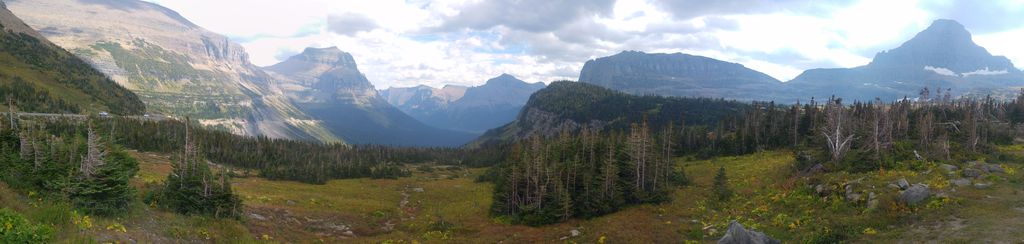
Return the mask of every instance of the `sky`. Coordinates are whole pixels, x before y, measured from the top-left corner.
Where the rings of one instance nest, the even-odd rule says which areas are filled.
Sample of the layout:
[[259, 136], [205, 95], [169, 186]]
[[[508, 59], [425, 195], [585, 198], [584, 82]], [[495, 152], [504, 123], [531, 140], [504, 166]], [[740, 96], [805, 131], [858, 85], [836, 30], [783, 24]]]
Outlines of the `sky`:
[[1024, 0], [967, 1], [863, 0], [816, 1], [804, 0], [509, 0], [371, 0], [147, 0], [171, 8], [198, 25], [224, 35], [243, 45], [255, 65], [270, 66], [300, 52], [307, 47], [337, 47], [353, 55], [360, 69], [378, 89], [424, 85], [439, 87], [447, 84], [478, 85], [505, 72], [528, 82], [549, 82], [559, 80], [576, 80], [585, 61], [631, 50], [653, 53], [689, 53], [742, 64], [786, 82], [807, 69], [853, 67], [867, 64], [876, 53], [897, 47], [937, 19], [954, 19], [966, 26], [977, 43], [996, 55], [1008, 56], [1019, 68], [1024, 64], [1024, 52], [1019, 47], [1024, 41]]

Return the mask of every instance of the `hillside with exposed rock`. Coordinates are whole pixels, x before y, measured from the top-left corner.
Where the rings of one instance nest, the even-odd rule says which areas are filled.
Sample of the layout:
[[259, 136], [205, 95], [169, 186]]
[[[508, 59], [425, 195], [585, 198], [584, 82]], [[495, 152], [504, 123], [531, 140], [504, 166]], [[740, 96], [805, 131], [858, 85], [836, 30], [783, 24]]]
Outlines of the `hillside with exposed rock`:
[[184, 117], [188, 115], [205, 125], [245, 135], [258, 135], [281, 138], [328, 141], [339, 141], [336, 137], [323, 128], [320, 122], [303, 113], [269, 85], [272, 78], [260, 69], [249, 62], [247, 53], [242, 47], [225, 37], [207, 30], [189, 21], [174, 11], [152, 3], [134, 0], [67, 1], [63, 0], [16, 0], [7, 2], [8, 7], [29, 25], [56, 44], [82, 58], [121, 85], [136, 93], [152, 112]]

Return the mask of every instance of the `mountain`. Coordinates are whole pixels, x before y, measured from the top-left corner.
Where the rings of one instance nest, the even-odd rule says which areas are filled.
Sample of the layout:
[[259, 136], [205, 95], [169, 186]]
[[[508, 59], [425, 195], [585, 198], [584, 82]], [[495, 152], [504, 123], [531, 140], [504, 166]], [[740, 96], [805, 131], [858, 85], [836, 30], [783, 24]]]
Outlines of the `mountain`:
[[895, 49], [881, 52], [876, 55], [871, 63], [856, 68], [816, 69], [808, 70], [786, 84], [790, 90], [805, 97], [824, 97], [835, 95], [846, 99], [873, 100], [876, 96], [886, 101], [908, 97], [918, 97], [919, 91], [924, 87], [948, 89], [955, 95], [982, 95], [1011, 92], [1015, 89], [1008, 88], [1024, 86], [1024, 74], [1014, 66], [1010, 60], [1005, 57], [992, 55], [984, 48], [973, 42], [971, 34], [964, 26], [954, 20], [936, 20], [929, 27]]
[[468, 145], [472, 147], [490, 144], [499, 144], [519, 140], [533, 135], [552, 136], [564, 130], [575, 131], [585, 127], [594, 130], [625, 130], [632, 123], [648, 120], [651, 124], [662, 125], [684, 118], [687, 125], [709, 125], [717, 122], [724, 117], [736, 114], [749, 106], [745, 103], [720, 99], [649, 96], [633, 95], [582, 82], [560, 81], [552, 83], [547, 87], [534, 93], [513, 122], [501, 127], [490, 130]]
[[121, 85], [136, 93], [151, 111], [176, 116], [190, 116], [205, 125], [245, 135], [261, 135], [277, 138], [335, 141], [339, 141], [315, 120], [298, 109], [270, 86], [273, 78], [248, 61], [248, 55], [242, 47], [225, 37], [206, 30], [187, 20], [174, 11], [152, 3], [134, 0], [7, 0], [7, 6], [27, 23], [51, 41], [83, 59]]
[[527, 83], [511, 75], [504, 74], [488, 80], [484, 85], [473, 87], [449, 86], [439, 89], [422, 86], [406, 88], [392, 88], [382, 91], [383, 95], [394, 105], [411, 116], [429, 125], [446, 129], [470, 132], [479, 134], [487, 130], [501, 126], [511, 122], [533, 93], [545, 87], [543, 83]]
[[0, 0], [0, 57], [0, 100], [5, 112], [10, 98], [19, 111], [50, 113], [93, 113], [105, 111], [116, 114], [131, 115], [139, 115], [145, 112], [145, 106], [135, 94], [114, 82], [82, 60], [50, 42], [7, 9], [6, 5]]
[[782, 86], [780, 81], [765, 74], [745, 67], [740, 64], [725, 62], [710, 58], [679, 53], [667, 54], [626, 51], [615, 55], [586, 62], [579, 76], [579, 81], [638, 95], [655, 95], [689, 97], [718, 97], [743, 100], [768, 100], [778, 95]]
[[309, 48], [283, 62], [264, 68], [276, 76], [274, 85], [303, 111], [321, 121], [333, 133], [352, 143], [409, 146], [459, 146], [473, 139], [473, 134], [438, 129], [427, 125], [405, 114], [387, 102], [359, 70], [353, 56], [334, 47], [328, 48]]

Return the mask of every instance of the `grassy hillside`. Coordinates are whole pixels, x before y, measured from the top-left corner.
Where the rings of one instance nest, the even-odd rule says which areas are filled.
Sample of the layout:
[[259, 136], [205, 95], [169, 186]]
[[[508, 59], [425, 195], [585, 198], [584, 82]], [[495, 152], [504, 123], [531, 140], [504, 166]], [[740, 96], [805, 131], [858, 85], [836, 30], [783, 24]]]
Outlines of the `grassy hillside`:
[[12, 98], [20, 111], [58, 113], [76, 113], [106, 111], [116, 114], [143, 114], [146, 108], [136, 95], [112, 81], [88, 64], [65, 50], [26, 34], [3, 31], [0, 35], [0, 100], [4, 100], [4, 108], [6, 108], [6, 99]]

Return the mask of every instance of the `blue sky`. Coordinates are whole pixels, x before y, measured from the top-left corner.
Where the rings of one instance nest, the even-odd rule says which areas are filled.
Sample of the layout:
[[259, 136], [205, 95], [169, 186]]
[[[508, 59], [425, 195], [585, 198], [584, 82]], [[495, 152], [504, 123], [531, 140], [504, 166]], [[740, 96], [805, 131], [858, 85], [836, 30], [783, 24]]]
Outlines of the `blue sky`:
[[935, 19], [946, 18], [958, 20], [972, 32], [976, 41], [994, 54], [1007, 56], [1021, 68], [1024, 58], [1019, 44], [1024, 42], [1024, 1], [896, 1], [858, 0], [824, 1], [787, 0], [719, 1], [689, 0], [503, 0], [482, 1], [462, 0], [429, 1], [419, 0], [289, 0], [148, 0], [174, 9], [200, 26], [228, 36], [245, 46], [254, 63], [262, 66], [271, 65], [306, 48], [335, 46], [354, 55], [360, 68], [377, 87], [427, 85], [439, 87], [445, 84], [476, 85], [505, 72], [531, 82], [576, 79], [584, 61], [628, 50], [651, 52], [684, 52], [742, 64], [783, 80], [789, 80], [808, 68], [852, 67], [867, 64], [875, 53], [895, 47], [926, 27]]

